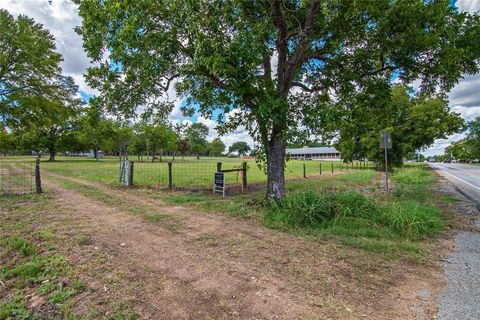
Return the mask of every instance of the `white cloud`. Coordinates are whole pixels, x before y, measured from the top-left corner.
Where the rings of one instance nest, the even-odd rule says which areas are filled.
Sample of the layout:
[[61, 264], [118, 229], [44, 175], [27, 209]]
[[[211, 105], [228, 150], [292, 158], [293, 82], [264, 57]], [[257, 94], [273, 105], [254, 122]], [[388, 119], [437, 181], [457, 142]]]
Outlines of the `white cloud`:
[[64, 74], [74, 78], [75, 83], [79, 85], [79, 89], [89, 94], [98, 94], [98, 92], [89, 87], [84, 81], [83, 74], [86, 69], [90, 64], [90, 61], [83, 49], [82, 44], [83, 42], [81, 37], [75, 33], [73, 28], [81, 24], [81, 20], [77, 11], [77, 6], [70, 1], [66, 0], [54, 0], [51, 5], [47, 0], [1, 0], [0, 7], [7, 10], [14, 16], [22, 14], [34, 19], [38, 23], [43, 24], [55, 38], [58, 52], [62, 54], [64, 60], [61, 65]]
[[456, 7], [461, 11], [465, 11], [470, 13], [474, 13], [480, 10], [480, 1], [476, 0], [457, 0], [455, 3]]

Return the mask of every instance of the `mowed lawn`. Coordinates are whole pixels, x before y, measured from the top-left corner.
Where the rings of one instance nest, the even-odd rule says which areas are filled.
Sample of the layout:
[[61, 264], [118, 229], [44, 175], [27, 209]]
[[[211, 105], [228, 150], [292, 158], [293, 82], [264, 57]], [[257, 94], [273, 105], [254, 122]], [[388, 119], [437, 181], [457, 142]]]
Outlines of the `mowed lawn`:
[[[241, 168], [243, 161], [247, 161], [247, 177], [248, 183], [266, 182], [266, 175], [258, 166], [254, 160], [245, 160], [238, 158], [214, 157], [202, 157], [198, 160], [194, 157], [185, 157], [184, 159], [177, 157], [173, 162], [172, 171], [174, 187], [183, 187], [211, 186], [218, 161], [222, 163], [222, 169]], [[42, 159], [41, 167], [51, 172], [109, 184], [119, 184], [119, 157], [105, 157], [97, 161], [91, 158], [77, 157], [67, 157], [59, 156], [55, 162], [49, 162], [46, 158]], [[168, 162], [173, 159], [165, 157], [162, 162], [156, 160], [153, 164], [150, 160], [136, 161], [136, 157], [131, 157], [134, 163], [134, 184], [141, 186], [155, 186], [164, 187], [168, 185]], [[302, 178], [304, 174], [304, 166], [307, 177], [323, 174], [347, 170], [346, 165], [340, 162], [291, 160], [287, 162], [285, 173], [286, 179]], [[26, 162], [34, 161], [34, 157], [0, 157], [0, 162], [6, 163], [11, 161]], [[238, 172], [231, 172], [225, 174], [227, 184], [233, 184], [240, 183], [241, 177]], [[361, 163], [354, 163], [353, 167], [361, 166]]]

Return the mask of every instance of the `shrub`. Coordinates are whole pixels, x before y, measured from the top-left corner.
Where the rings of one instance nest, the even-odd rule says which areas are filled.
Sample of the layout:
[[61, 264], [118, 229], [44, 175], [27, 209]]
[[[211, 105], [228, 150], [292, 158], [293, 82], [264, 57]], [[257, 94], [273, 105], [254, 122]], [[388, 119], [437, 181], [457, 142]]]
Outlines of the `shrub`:
[[320, 194], [310, 191], [293, 194], [284, 198], [283, 200], [276, 202], [272, 202], [268, 211], [265, 217], [267, 222], [273, 225], [284, 225], [287, 227], [315, 227], [325, 221], [345, 216], [357, 215], [362, 216], [368, 215], [369, 211], [374, 212], [378, 211], [376, 204], [371, 200], [356, 192], [349, 191], [343, 192], [327, 192]]
[[338, 192], [329, 191], [319, 194], [312, 192], [307, 192], [290, 195], [280, 201], [271, 203], [270, 207], [264, 217], [264, 223], [269, 227], [282, 230], [299, 229], [309, 232], [321, 232], [340, 236], [374, 238], [381, 239], [400, 239], [415, 240], [436, 234], [443, 229], [444, 223], [439, 211], [430, 205], [419, 204], [413, 201], [395, 202], [387, 205], [383, 205], [354, 191]]

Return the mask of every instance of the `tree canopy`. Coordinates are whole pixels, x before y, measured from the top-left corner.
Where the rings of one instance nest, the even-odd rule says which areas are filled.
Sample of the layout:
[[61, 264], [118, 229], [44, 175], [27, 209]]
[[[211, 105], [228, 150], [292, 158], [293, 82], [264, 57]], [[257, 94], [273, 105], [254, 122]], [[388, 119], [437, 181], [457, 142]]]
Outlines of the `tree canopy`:
[[247, 154], [251, 149], [249, 145], [246, 142], [242, 141], [238, 141], [234, 143], [229, 147], [229, 151], [230, 153], [235, 152], [237, 152], [239, 156], [243, 156]]
[[88, 70], [89, 83], [102, 92], [102, 98], [112, 109], [132, 116], [139, 106], [169, 112], [171, 107], [162, 97], [174, 82], [178, 93], [187, 100], [184, 112], [198, 111], [207, 118], [220, 109], [220, 131], [225, 132], [244, 125], [266, 153], [268, 180], [267, 196], [274, 199], [281, 199], [285, 193], [284, 180], [285, 146], [300, 132], [316, 132], [324, 110], [358, 95], [373, 100], [397, 78], [407, 83], [420, 79], [422, 91], [449, 90], [463, 74], [475, 73], [480, 52], [478, 16], [458, 12], [448, 0], [426, 1], [422, 0], [400, 1], [339, 1], [335, 0], [309, 1], [283, 0], [261, 1], [166, 1], [144, 0], [131, 2], [74, 0], [79, 4], [82, 25], [76, 29], [83, 36], [85, 49], [90, 57], [100, 65]]
[[412, 89], [406, 86], [398, 85], [393, 87], [391, 95], [386, 94], [380, 103], [374, 103], [359, 96], [342, 107], [334, 110], [338, 114], [331, 117], [339, 116], [336, 122], [341, 125], [328, 130], [339, 132], [338, 146], [342, 154], [343, 159], [347, 161], [366, 158], [383, 165], [383, 150], [379, 147], [380, 130], [390, 131], [392, 135], [392, 148], [389, 152], [389, 160], [391, 164], [398, 165], [402, 164], [404, 158], [433, 144], [436, 139], [445, 138], [449, 135], [461, 130], [464, 123], [459, 115], [451, 112], [447, 100], [440, 96], [414, 95]]
[[55, 51], [55, 40], [48, 30], [27, 16], [21, 15], [15, 18], [5, 10], [0, 9], [0, 60], [0, 119], [7, 127], [26, 126], [38, 123], [54, 114], [62, 111], [62, 106], [67, 103], [71, 103], [75, 100], [73, 95], [77, 89], [72, 79], [61, 74], [60, 63], [62, 59], [61, 55]]
[[225, 151], [226, 147], [224, 143], [219, 139], [221, 138], [215, 138], [211, 143], [211, 152], [213, 156], [220, 156]]

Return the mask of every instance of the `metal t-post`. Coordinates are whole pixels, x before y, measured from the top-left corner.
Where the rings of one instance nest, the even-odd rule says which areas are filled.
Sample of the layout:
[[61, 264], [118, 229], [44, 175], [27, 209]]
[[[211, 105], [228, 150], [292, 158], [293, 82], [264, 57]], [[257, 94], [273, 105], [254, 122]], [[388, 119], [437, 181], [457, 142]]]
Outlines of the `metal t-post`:
[[387, 193], [389, 191], [388, 180], [388, 160], [387, 155], [388, 151], [387, 146], [387, 136], [385, 133], [384, 138], [384, 142], [385, 146], [384, 150], [385, 156], [385, 183]]

